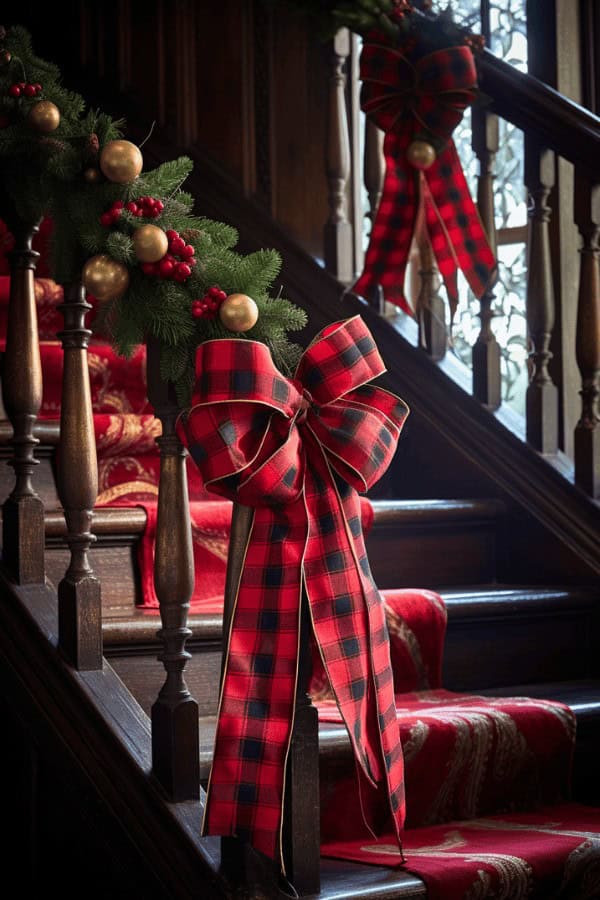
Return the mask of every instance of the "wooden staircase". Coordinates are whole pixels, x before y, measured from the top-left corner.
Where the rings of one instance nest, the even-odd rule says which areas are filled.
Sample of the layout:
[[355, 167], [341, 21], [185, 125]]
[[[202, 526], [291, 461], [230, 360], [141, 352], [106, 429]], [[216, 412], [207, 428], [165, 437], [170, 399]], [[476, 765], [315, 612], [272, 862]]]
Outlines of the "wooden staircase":
[[[372, 567], [379, 588], [422, 587], [438, 590], [447, 605], [448, 621], [443, 680], [447, 689], [497, 696], [523, 695], [563, 701], [573, 708], [578, 723], [574, 792], [582, 801], [600, 803], [597, 761], [600, 742], [599, 594], [598, 506], [573, 484], [568, 461], [558, 452], [544, 457], [479, 402], [448, 376], [447, 363], [435, 364], [404, 321], [380, 317], [379, 308], [346, 293], [338, 280], [315, 261], [264, 207], [196, 146], [192, 151], [200, 165], [190, 183], [201, 213], [238, 223], [244, 249], [275, 245], [283, 252], [285, 293], [309, 311], [312, 333], [332, 320], [361, 313], [374, 335], [390, 370], [384, 385], [406, 399], [413, 409], [394, 466], [374, 501], [375, 521], [367, 543]], [[55, 590], [70, 560], [67, 529], [56, 490], [56, 455], [60, 439], [57, 423], [38, 422], [36, 488], [44, 502], [47, 585], [17, 586], [1, 572], [0, 671], [3, 681], [1, 704], [10, 739], [2, 750], [2, 762], [19, 777], [10, 794], [19, 825], [11, 847], [22, 864], [45, 868], [79, 853], [80, 865], [50, 879], [67, 897], [79, 895], [87, 878], [86, 897], [116, 897], [116, 886], [128, 896], [185, 897], [213, 897], [249, 896], [248, 884], [236, 885], [221, 867], [219, 842], [199, 840], [200, 802], [170, 803], [151, 771], [150, 710], [163, 683], [164, 671], [157, 662], [159, 613], [142, 609], [135, 553], [147, 520], [142, 508], [101, 508], [95, 512], [92, 565], [102, 584], [103, 669], [81, 673], [67, 664], [59, 651]], [[598, 184], [591, 176], [599, 134], [593, 115], [578, 116], [572, 105], [532, 80], [525, 82], [485, 57], [486, 90], [495, 96], [493, 111], [532, 129], [531, 187], [539, 187], [545, 142], [578, 165], [578, 216], [588, 256], [593, 254]], [[221, 615], [191, 615], [185, 679], [199, 707], [201, 780], [206, 783], [212, 752], [223, 636]], [[320, 897], [384, 899], [427, 896], [423, 882], [404, 871], [322, 860]], [[348, 740], [342, 725], [320, 725], [320, 777], [323, 788], [353, 764]], [[144, 154], [149, 165], [189, 148], [188, 129], [163, 123]], [[40, 855], [32, 861], [25, 804], [34, 804], [34, 778], [42, 784]], [[285, 896], [271, 874], [254, 858], [257, 898]], [[588, 451], [580, 455], [580, 482], [591, 495], [597, 489]], [[0, 460], [12, 457], [10, 425], [0, 422]], [[0, 466], [0, 493], [6, 497], [14, 482], [7, 466]], [[93, 875], [98, 846], [113, 863]], [[592, 278], [582, 281], [582, 304], [592, 304]], [[582, 351], [584, 376], [593, 350], [591, 337]], [[136, 119], [134, 97], [131, 137], [148, 129]], [[67, 828], [68, 848], [56, 835]], [[560, 127], [568, 120], [577, 139]], [[22, 784], [29, 785], [30, 795], [23, 801]], [[548, 298], [531, 298], [540, 308]], [[81, 832], [90, 827], [88, 847]], [[91, 13], [81, 12], [89, 27]]]

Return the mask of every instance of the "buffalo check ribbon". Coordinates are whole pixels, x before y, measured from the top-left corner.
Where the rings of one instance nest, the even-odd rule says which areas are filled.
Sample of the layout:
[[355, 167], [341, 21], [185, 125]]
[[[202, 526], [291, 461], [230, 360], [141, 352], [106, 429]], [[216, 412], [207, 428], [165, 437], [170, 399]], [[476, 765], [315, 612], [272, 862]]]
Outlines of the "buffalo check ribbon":
[[197, 382], [192, 409], [179, 421], [179, 433], [211, 490], [255, 509], [230, 628], [203, 834], [236, 835], [272, 858], [281, 858], [281, 835], [286, 761], [292, 733], [298, 666], [302, 592], [306, 591], [313, 632], [356, 756], [362, 814], [372, 831], [379, 834], [391, 814], [399, 840], [405, 812], [402, 753], [396, 717], [388, 635], [382, 602], [371, 574], [363, 540], [358, 491], [366, 491], [384, 472], [392, 459], [408, 407], [397, 397], [369, 383], [386, 370], [372, 337], [360, 316], [325, 328], [306, 350], [291, 381], [276, 369], [266, 345], [243, 339], [205, 341], [197, 350]]
[[[461, 269], [475, 295], [480, 299], [495, 279], [497, 264], [469, 190], [451, 135], [476, 95], [477, 75], [473, 54], [468, 46], [457, 46], [435, 51], [413, 62], [398, 49], [372, 42], [365, 44], [361, 56], [360, 70], [362, 82], [361, 103], [363, 110], [385, 134], [384, 145], [386, 172], [381, 199], [374, 222], [363, 273], [353, 288], [355, 292], [367, 296], [374, 285], [381, 284], [386, 297], [408, 312], [414, 314], [404, 294], [405, 273], [413, 238], [423, 215], [427, 233], [448, 293], [452, 314], [458, 302], [457, 271]], [[419, 171], [410, 165], [406, 156], [409, 143], [429, 134], [444, 145], [430, 169]]]

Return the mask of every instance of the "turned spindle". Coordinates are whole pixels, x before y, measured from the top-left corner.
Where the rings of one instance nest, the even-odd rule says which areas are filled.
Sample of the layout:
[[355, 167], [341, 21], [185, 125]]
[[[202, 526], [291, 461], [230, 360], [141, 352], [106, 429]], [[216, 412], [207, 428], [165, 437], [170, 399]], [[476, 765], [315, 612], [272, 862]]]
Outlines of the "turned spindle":
[[34, 451], [39, 442], [32, 432], [42, 403], [42, 376], [34, 285], [34, 272], [39, 254], [32, 249], [32, 240], [39, 226], [24, 223], [15, 216], [8, 221], [16, 241], [10, 256], [10, 288], [7, 323], [6, 345], [3, 362], [2, 389], [4, 408], [13, 428], [11, 465], [15, 472], [15, 486], [3, 506], [3, 559], [18, 585], [43, 583], [45, 578], [44, 555], [44, 506], [32, 483], [32, 476], [37, 463]]
[[303, 592], [301, 615], [300, 652], [293, 733], [287, 763], [283, 826], [283, 851], [287, 877], [300, 896], [318, 894], [320, 890], [320, 838], [319, 755], [318, 714], [308, 693], [312, 669], [310, 641], [311, 627], [308, 599]]
[[[479, 315], [481, 326], [477, 340], [473, 347], [473, 394], [487, 409], [494, 410], [501, 405], [501, 359], [500, 348], [491, 326], [494, 317], [493, 304], [495, 297], [493, 285], [489, 285], [481, 298]], [[482, 109], [472, 109], [472, 146], [479, 162], [479, 171], [477, 191], [477, 203], [480, 215], [491, 248], [495, 255], [497, 245], [494, 206], [494, 163], [499, 141], [498, 118]]]
[[527, 319], [532, 348], [530, 355], [533, 371], [526, 395], [527, 441], [537, 450], [545, 454], [555, 454], [558, 449], [558, 391], [552, 380], [548, 367], [552, 355], [550, 348], [555, 318], [554, 288], [550, 245], [549, 226], [551, 211], [547, 200], [555, 182], [555, 156], [553, 152], [541, 146], [537, 140], [527, 135], [525, 149], [525, 182], [530, 195], [529, 218], [529, 249], [527, 295]]
[[94, 507], [98, 489], [98, 477], [95, 438], [87, 353], [91, 331], [85, 327], [85, 315], [92, 307], [86, 302], [84, 289], [78, 281], [65, 287], [64, 301], [60, 308], [64, 319], [64, 330], [57, 336], [61, 339], [64, 354], [61, 402], [61, 429], [58, 459], [58, 491], [67, 524], [67, 543], [71, 554], [69, 566], [58, 587], [59, 645], [66, 658], [79, 670], [94, 670], [102, 667], [101, 586], [91, 567], [88, 553], [95, 538], [91, 531]]
[[340, 29], [333, 40], [331, 56], [331, 72], [329, 82], [329, 99], [326, 156], [326, 170], [328, 185], [329, 216], [324, 228], [324, 255], [326, 268], [334, 277], [348, 285], [354, 278], [352, 227], [347, 218], [347, 186], [350, 173], [350, 146], [349, 129], [345, 95], [346, 83], [345, 65], [350, 52], [351, 41], [350, 32], [346, 29]]
[[186, 641], [192, 635], [187, 623], [190, 602], [194, 585], [194, 571], [192, 538], [185, 459], [187, 454], [176, 434], [176, 422], [179, 412], [173, 386], [162, 380], [160, 373], [160, 345], [154, 340], [149, 340], [147, 358], [148, 397], [162, 425], [162, 436], [156, 440], [161, 454], [155, 547], [154, 584], [159, 603], [162, 628], [157, 634], [164, 647], [158, 658], [164, 664], [166, 680], [151, 710], [152, 734], [152, 771], [172, 802], [199, 798], [199, 738], [198, 705], [191, 695], [184, 679], [184, 670], [190, 655], [185, 648]]
[[576, 348], [576, 357], [581, 376], [582, 413], [575, 431], [575, 482], [592, 497], [600, 499], [600, 417], [598, 408], [600, 368], [600, 185], [576, 170], [575, 187], [575, 219], [582, 238], [580, 279], [578, 301]]
[[420, 288], [416, 306], [418, 316], [419, 334], [419, 345], [433, 361], [441, 361], [445, 356], [447, 344], [447, 334], [445, 320], [445, 306], [443, 298], [440, 293], [441, 278], [434, 254], [426, 232], [423, 228], [418, 239], [418, 257]]

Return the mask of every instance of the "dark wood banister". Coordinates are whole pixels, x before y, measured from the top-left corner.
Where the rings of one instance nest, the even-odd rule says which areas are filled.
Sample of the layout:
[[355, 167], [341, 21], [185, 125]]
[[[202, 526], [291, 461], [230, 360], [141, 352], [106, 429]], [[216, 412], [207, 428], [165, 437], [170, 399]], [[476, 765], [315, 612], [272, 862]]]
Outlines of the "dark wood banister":
[[600, 177], [600, 118], [531, 75], [522, 72], [495, 56], [487, 48], [478, 58], [478, 67], [480, 74], [480, 89], [492, 100], [490, 109], [522, 130], [535, 133], [547, 147], [571, 162], [585, 167], [592, 176]]

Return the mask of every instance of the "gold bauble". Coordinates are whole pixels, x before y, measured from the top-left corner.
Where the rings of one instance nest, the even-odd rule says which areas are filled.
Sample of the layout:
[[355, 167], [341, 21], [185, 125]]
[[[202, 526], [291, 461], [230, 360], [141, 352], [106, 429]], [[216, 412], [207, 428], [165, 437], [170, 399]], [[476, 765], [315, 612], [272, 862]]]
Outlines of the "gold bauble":
[[0, 52], [0, 66], [4, 66], [9, 64], [12, 58], [11, 52], [7, 49], [2, 49]]
[[57, 106], [49, 100], [42, 100], [33, 105], [30, 110], [27, 119], [30, 125], [40, 132], [45, 133], [49, 133], [57, 129], [60, 123], [60, 112]]
[[134, 144], [125, 140], [113, 140], [106, 144], [100, 153], [100, 168], [108, 180], [120, 184], [131, 183], [138, 177], [142, 170], [143, 164], [143, 159], [140, 149]]
[[84, 170], [83, 175], [84, 180], [88, 183], [93, 184], [97, 183], [101, 181], [102, 177], [100, 170], [94, 167], [89, 167]]
[[129, 275], [127, 267], [123, 264], [105, 254], [99, 254], [89, 259], [84, 265], [82, 273], [82, 281], [86, 290], [100, 301], [105, 301], [117, 298], [125, 292], [129, 284]]
[[167, 252], [169, 248], [169, 242], [166, 233], [159, 227], [151, 224], [147, 224], [136, 229], [133, 233], [132, 239], [136, 256], [140, 262], [146, 262], [150, 263], [159, 261]]
[[412, 166], [420, 170], [425, 170], [431, 167], [436, 159], [436, 152], [434, 147], [426, 141], [420, 140], [414, 140], [409, 145], [407, 149], [406, 155], [409, 162]]
[[237, 293], [228, 296], [222, 303], [219, 308], [219, 318], [224, 327], [231, 331], [239, 333], [245, 332], [249, 330], [256, 324], [259, 315], [258, 308], [254, 300], [245, 294]]

